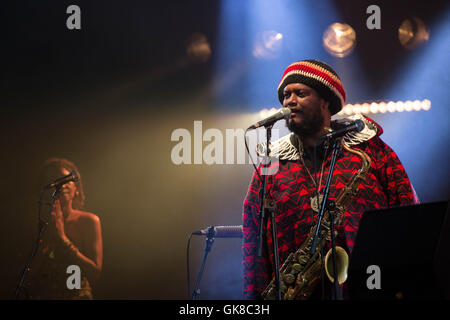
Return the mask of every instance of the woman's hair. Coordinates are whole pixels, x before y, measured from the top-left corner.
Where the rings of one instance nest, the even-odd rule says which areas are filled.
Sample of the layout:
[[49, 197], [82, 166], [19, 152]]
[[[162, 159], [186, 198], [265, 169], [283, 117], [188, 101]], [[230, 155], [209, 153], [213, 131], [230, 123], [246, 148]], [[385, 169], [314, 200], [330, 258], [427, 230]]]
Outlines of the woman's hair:
[[74, 163], [64, 158], [51, 158], [46, 160], [42, 166], [40, 175], [39, 179], [40, 187], [42, 187], [48, 184], [61, 177], [61, 170], [64, 169], [70, 171], [74, 170], [79, 178], [75, 183], [77, 190], [71, 206], [75, 209], [82, 209], [84, 205], [85, 200], [85, 196], [82, 185], [82, 181], [80, 173], [78, 169]]

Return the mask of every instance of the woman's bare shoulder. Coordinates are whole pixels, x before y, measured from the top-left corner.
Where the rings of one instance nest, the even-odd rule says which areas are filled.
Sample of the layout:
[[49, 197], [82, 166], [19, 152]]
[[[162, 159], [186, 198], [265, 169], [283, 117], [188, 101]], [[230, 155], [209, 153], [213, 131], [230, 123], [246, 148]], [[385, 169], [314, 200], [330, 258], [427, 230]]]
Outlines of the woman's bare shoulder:
[[91, 223], [95, 225], [100, 224], [100, 218], [95, 214], [91, 212], [79, 210], [76, 210], [76, 214], [78, 215], [78, 219], [81, 221], [88, 223]]

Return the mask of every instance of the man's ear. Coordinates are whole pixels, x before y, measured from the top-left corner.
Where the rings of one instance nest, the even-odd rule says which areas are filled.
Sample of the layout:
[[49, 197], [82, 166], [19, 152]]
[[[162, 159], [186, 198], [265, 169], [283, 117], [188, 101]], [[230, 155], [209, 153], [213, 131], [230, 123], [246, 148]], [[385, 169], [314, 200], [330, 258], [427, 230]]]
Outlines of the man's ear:
[[328, 103], [330, 102], [322, 98], [321, 104], [321, 108], [323, 112], [324, 111], [329, 108], [330, 103]]

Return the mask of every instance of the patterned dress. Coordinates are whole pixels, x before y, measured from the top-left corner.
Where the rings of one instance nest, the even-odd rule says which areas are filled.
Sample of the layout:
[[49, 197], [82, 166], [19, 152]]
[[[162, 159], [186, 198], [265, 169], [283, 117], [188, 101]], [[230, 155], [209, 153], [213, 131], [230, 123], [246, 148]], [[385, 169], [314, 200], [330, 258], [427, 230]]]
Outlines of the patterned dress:
[[[319, 153], [319, 167], [316, 173], [313, 169], [311, 152], [304, 150], [297, 136], [292, 133], [271, 144], [271, 156], [279, 159], [270, 166], [275, 172], [267, 177], [267, 196], [275, 201], [275, 221], [277, 226], [280, 266], [290, 253], [295, 251], [306, 238], [313, 224], [317, 219], [317, 213], [311, 209], [311, 198], [317, 193], [312, 176], [318, 181], [322, 173], [320, 191], [324, 188], [329, 171], [331, 158], [331, 152], [323, 150]], [[368, 117], [357, 115], [349, 120], [361, 119], [366, 123], [363, 132], [345, 136], [344, 141], [352, 148], [364, 151], [371, 158], [371, 165], [365, 181], [359, 185], [358, 193], [343, 215], [342, 223], [336, 226], [337, 233], [336, 244], [342, 247], [351, 255], [362, 214], [366, 211], [396, 206], [415, 204], [419, 202], [403, 166], [394, 151], [380, 139], [382, 128]], [[243, 205], [243, 274], [244, 278], [243, 295], [245, 299], [261, 299], [261, 293], [274, 276], [273, 255], [273, 242], [269, 218], [265, 224], [263, 230], [263, 257], [257, 257], [257, 236], [259, 229], [259, 204], [261, 180], [255, 171]], [[329, 199], [335, 200], [350, 180], [362, 167], [362, 162], [359, 156], [342, 149], [337, 159], [331, 180]], [[331, 127], [338, 128], [339, 122], [333, 122]]]

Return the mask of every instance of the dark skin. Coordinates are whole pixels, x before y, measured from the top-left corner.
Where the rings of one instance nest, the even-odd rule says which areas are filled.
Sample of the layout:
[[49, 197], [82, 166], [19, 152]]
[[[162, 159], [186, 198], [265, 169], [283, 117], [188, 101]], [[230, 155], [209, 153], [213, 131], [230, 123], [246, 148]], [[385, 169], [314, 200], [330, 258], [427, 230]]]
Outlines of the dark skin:
[[[82, 269], [86, 276], [91, 281], [96, 280], [100, 275], [102, 268], [102, 263], [103, 255], [101, 225], [100, 220], [96, 215], [85, 211], [77, 210], [72, 207], [72, 203], [77, 189], [74, 182], [70, 182], [62, 186], [58, 200], [56, 200], [53, 208], [51, 221], [48, 226], [50, 235], [54, 240], [63, 243], [63, 241], [71, 241], [79, 251], [74, 250], [75, 256], [75, 263]], [[64, 175], [70, 174], [68, 170], [62, 169], [61, 174]]]
[[313, 147], [316, 140], [319, 136], [327, 132], [324, 127], [330, 127], [331, 119], [331, 114], [329, 110], [329, 102], [324, 99], [312, 88], [306, 85], [299, 83], [291, 83], [286, 86], [283, 91], [283, 107], [288, 107], [291, 111], [291, 117], [288, 121], [288, 127], [300, 136], [304, 145], [309, 148]]

